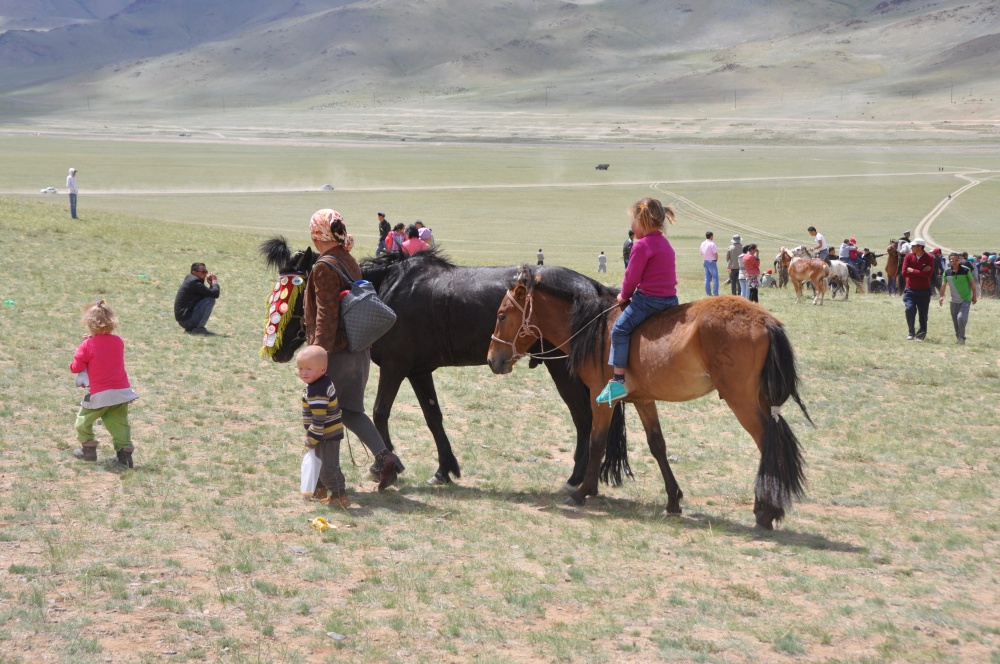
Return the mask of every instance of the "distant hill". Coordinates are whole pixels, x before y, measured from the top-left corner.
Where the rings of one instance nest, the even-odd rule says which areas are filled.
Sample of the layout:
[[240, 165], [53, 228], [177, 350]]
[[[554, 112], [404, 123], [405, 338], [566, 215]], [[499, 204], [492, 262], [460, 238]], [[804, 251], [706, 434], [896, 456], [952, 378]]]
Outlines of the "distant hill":
[[652, 109], [719, 100], [777, 106], [792, 98], [842, 94], [921, 99], [930, 107], [956, 98], [993, 114], [1000, 105], [1000, 4], [992, 0], [860, 0], [842, 3], [817, 0], [584, 0], [578, 1], [504, 0], [494, 3], [463, 3], [441, 0], [147, 0], [0, 0], [0, 18], [8, 27], [27, 21], [51, 24], [46, 31], [10, 29], [0, 35], [0, 97], [23, 105], [23, 113], [82, 104], [168, 104], [177, 110], [227, 100], [229, 104], [260, 107], [291, 103], [332, 108], [378, 103], [418, 107], [437, 97], [464, 95], [477, 104], [533, 102], [579, 108], [627, 107]]

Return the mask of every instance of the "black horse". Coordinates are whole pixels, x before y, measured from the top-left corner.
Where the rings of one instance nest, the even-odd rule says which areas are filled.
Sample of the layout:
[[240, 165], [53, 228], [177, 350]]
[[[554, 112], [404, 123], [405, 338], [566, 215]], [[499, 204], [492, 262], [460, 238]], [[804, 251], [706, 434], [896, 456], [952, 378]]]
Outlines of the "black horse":
[[[380, 298], [398, 314], [395, 326], [371, 347], [371, 359], [380, 367], [378, 388], [373, 414], [373, 422], [389, 448], [393, 449], [388, 424], [393, 402], [404, 379], [409, 380], [436, 444], [439, 466], [429, 483], [447, 483], [462, 475], [443, 426], [443, 419], [431, 373], [440, 367], [485, 365], [498, 310], [507, 290], [507, 283], [517, 267], [465, 267], [450, 263], [436, 248], [409, 256], [402, 254], [387, 254], [360, 262], [364, 278], [374, 285]], [[570, 413], [577, 432], [573, 471], [566, 484], [575, 489], [583, 480], [589, 455], [589, 438], [592, 422], [589, 390], [579, 378], [569, 370], [566, 359], [533, 360], [530, 366], [545, 365]], [[317, 256], [311, 249], [293, 253], [282, 236], [263, 242], [259, 250], [268, 265], [284, 274], [291, 272], [302, 273], [305, 265], [310, 269]], [[273, 360], [287, 363], [304, 340], [300, 300]], [[597, 294], [603, 286], [580, 274], [572, 286], [582, 293]]]

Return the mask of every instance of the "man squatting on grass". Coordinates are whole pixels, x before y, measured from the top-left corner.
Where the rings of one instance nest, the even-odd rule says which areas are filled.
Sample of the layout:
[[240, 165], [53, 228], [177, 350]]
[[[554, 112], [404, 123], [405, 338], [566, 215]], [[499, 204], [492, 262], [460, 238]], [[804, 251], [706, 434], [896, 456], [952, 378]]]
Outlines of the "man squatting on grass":
[[968, 320], [971, 305], [976, 303], [978, 298], [977, 285], [970, 268], [962, 262], [962, 256], [955, 252], [951, 252], [948, 259], [950, 266], [944, 273], [944, 283], [940, 290], [939, 305], [943, 306], [946, 287], [950, 292], [950, 310], [958, 344], [964, 344], [966, 340], [965, 332]]
[[302, 394], [301, 411], [302, 421], [306, 431], [306, 449], [313, 449], [321, 462], [319, 481], [312, 497], [330, 505], [348, 506], [349, 500], [346, 490], [346, 481], [340, 467], [340, 442], [344, 435], [341, 410], [338, 401], [335, 386], [327, 374], [328, 362], [327, 352], [322, 346], [310, 345], [301, 350], [296, 359], [299, 378], [306, 384]]
[[213, 334], [204, 327], [211, 316], [216, 300], [220, 297], [220, 287], [216, 275], [207, 271], [205, 264], [198, 262], [192, 264], [190, 274], [186, 276], [176, 294], [174, 306], [175, 319], [187, 333], [207, 335]]

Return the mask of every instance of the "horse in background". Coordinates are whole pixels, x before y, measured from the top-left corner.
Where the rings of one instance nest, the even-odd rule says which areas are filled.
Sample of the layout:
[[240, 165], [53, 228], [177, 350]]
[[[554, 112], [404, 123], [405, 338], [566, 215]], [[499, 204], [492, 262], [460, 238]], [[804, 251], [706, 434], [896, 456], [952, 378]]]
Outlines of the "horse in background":
[[[781, 413], [781, 407], [791, 397], [810, 419], [798, 393], [794, 353], [781, 323], [763, 307], [734, 296], [702, 299], [670, 308], [647, 319], [633, 332], [626, 371], [627, 401], [634, 404], [647, 431], [647, 443], [660, 468], [668, 499], [667, 514], [680, 514], [682, 493], [670, 469], [664, 441], [656, 421], [656, 436], [651, 435], [647, 419], [656, 416], [656, 401], [686, 402], [717, 391], [755, 442], [760, 454], [753, 510], [758, 527], [770, 530], [783, 516], [793, 497], [801, 497], [805, 488], [800, 444]], [[564, 268], [534, 269], [526, 265], [520, 268], [498, 309], [487, 361], [495, 374], [507, 374], [533, 343], [542, 340], [569, 353], [572, 368], [596, 395], [612, 375], [607, 359], [611, 328], [621, 312], [612, 289], [588, 296], [577, 295], [566, 285], [579, 275]], [[606, 442], [614, 410], [592, 401], [593, 427], [587, 472], [582, 486], [569, 497], [568, 504], [582, 505], [588, 496], [597, 496], [601, 457], [608, 448], [606, 467], [614, 452]]]
[[877, 258], [882, 256], [885, 254], [878, 254], [869, 251], [869, 253], [865, 254], [864, 253], [859, 256], [859, 261], [861, 265], [861, 276], [864, 281], [866, 289], [871, 293], [870, 282], [874, 269], [878, 264]]
[[[410, 382], [436, 446], [439, 466], [428, 484], [444, 484], [462, 475], [443, 425], [443, 418], [432, 375], [437, 368], [448, 366], [477, 366], [485, 364], [497, 310], [506, 291], [512, 267], [466, 267], [453, 265], [434, 248], [411, 255], [389, 254], [360, 262], [364, 278], [372, 283], [382, 300], [398, 314], [394, 327], [371, 346], [372, 361], [381, 368], [372, 420], [389, 449], [394, 449], [389, 432], [389, 419], [394, 400], [404, 379]], [[531, 367], [544, 364], [568, 408], [576, 431], [575, 464], [563, 491], [572, 490], [582, 482], [588, 458], [591, 423], [591, 396], [582, 381], [570, 372], [565, 359], [532, 360]], [[307, 277], [318, 255], [311, 249], [293, 253], [284, 237], [275, 237], [261, 243], [260, 253], [266, 264], [293, 280], [294, 276]], [[285, 328], [281, 329], [268, 353], [276, 362], [289, 362], [306, 338], [302, 323], [302, 298], [292, 304]], [[603, 286], [582, 275], [570, 285], [579, 291], [593, 293]]]
[[857, 273], [856, 269], [852, 271], [852, 267], [843, 261], [839, 260], [834, 260], [829, 262], [830, 272], [831, 298], [835, 298], [839, 290], [844, 290], [844, 300], [847, 301], [849, 294], [849, 286], [853, 281], [857, 294], [864, 294], [866, 290], [864, 283], [859, 277], [854, 277]]
[[[886, 252], [886, 257], [885, 276], [887, 281], [888, 291], [888, 295], [895, 295], [897, 290], [897, 277], [900, 276], [901, 268], [901, 261], [898, 249], [898, 242], [895, 240], [890, 240]], [[903, 288], [900, 288], [900, 294]]]
[[830, 273], [830, 266], [824, 261], [814, 257], [805, 246], [799, 246], [791, 251], [793, 257], [788, 267], [789, 278], [795, 290], [797, 303], [801, 302], [803, 287], [805, 282], [810, 282], [816, 291], [812, 303], [822, 305], [826, 295]]

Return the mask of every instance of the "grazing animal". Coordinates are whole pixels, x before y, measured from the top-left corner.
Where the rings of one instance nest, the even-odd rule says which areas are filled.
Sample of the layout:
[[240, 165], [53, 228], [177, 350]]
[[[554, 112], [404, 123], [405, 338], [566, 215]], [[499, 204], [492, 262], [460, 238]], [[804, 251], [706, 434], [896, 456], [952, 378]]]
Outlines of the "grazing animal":
[[[398, 314], [396, 324], [370, 348], [372, 360], [380, 367], [378, 388], [373, 413], [373, 421], [389, 449], [393, 449], [388, 423], [395, 397], [404, 379], [410, 382], [437, 446], [439, 467], [428, 483], [441, 484], [462, 476], [443, 425], [443, 418], [432, 376], [436, 369], [446, 366], [475, 366], [485, 364], [497, 308], [504, 296], [511, 267], [465, 267], [452, 264], [433, 248], [410, 256], [404, 254], [389, 254], [360, 262], [363, 276], [375, 286], [380, 298]], [[570, 413], [577, 432], [574, 470], [562, 490], [574, 488], [582, 482], [587, 462], [591, 428], [590, 396], [584, 383], [569, 371], [565, 358], [532, 362], [545, 365]], [[311, 249], [293, 254], [284, 238], [276, 237], [262, 243], [260, 251], [267, 264], [284, 274], [299, 271], [307, 273], [317, 257]], [[281, 344], [274, 350], [273, 359], [279, 362], [288, 362], [305, 337], [301, 321], [302, 302], [299, 298], [296, 315], [290, 317]], [[580, 274], [569, 286], [583, 293], [596, 293], [601, 285]]]
[[608, 170], [610, 164], [606, 163], [600, 163], [594, 168], [597, 170], [604, 170], [604, 171]]
[[[628, 393], [624, 400], [634, 404], [647, 430], [647, 443], [659, 466], [665, 484], [668, 514], [680, 514], [682, 493], [670, 469], [662, 436], [649, 436], [649, 416], [655, 413], [655, 401], [689, 401], [716, 390], [755, 442], [761, 455], [755, 487], [754, 513], [757, 525], [768, 530], [784, 517], [793, 497], [801, 497], [805, 488], [800, 444], [779, 411], [791, 396], [809, 417], [798, 395], [794, 354], [781, 323], [761, 306], [733, 296], [707, 298], [670, 308], [649, 318], [633, 332], [626, 372]], [[487, 362], [496, 374], [506, 374], [538, 339], [568, 352], [572, 369], [596, 395], [612, 375], [606, 360], [611, 328], [620, 312], [613, 289], [582, 297], [567, 286], [577, 274], [564, 268], [549, 268], [544, 272], [522, 265], [499, 307]], [[589, 461], [583, 484], [567, 499], [570, 504], [582, 505], [588, 496], [597, 496], [600, 460], [604, 452], [614, 410], [593, 402]]]
[[803, 245], [792, 250], [793, 257], [789, 264], [789, 278], [795, 290], [797, 304], [801, 301], [803, 286], [805, 282], [811, 283], [816, 291], [812, 303], [822, 305], [825, 298], [830, 271], [829, 265], [824, 260], [812, 258], [810, 253]]

